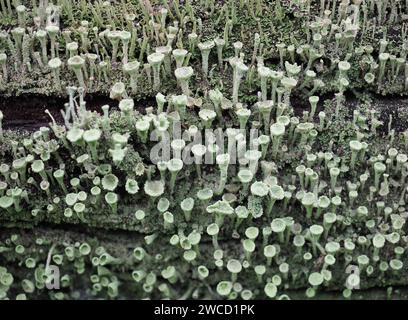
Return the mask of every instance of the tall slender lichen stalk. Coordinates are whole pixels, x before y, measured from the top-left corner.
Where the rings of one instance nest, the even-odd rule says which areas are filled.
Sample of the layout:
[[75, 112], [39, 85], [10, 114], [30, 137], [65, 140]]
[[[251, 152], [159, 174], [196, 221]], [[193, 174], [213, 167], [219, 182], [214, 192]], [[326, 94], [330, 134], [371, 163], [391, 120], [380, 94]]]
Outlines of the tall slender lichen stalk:
[[233, 85], [232, 100], [234, 104], [238, 103], [238, 101], [239, 89], [242, 78], [248, 70], [248, 67], [242, 62], [240, 58], [234, 57], [232, 58], [231, 58], [229, 62], [233, 69]]

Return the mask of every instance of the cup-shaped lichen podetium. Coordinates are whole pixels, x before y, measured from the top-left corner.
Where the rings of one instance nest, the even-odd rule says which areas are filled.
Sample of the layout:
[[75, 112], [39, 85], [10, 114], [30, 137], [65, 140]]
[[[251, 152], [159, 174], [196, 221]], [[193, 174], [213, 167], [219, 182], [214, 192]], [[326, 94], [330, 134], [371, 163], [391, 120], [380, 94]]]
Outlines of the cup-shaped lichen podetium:
[[17, 171], [20, 179], [20, 182], [24, 184], [26, 183], [26, 177], [27, 161], [26, 157], [22, 157], [13, 161], [12, 165], [13, 169]]
[[251, 261], [251, 257], [256, 248], [256, 246], [255, 242], [251, 239], [244, 239], [242, 242], [242, 244], [246, 260], [249, 262]]
[[72, 57], [77, 55], [78, 53], [78, 47], [79, 47], [77, 42], [71, 42], [66, 44], [66, 49], [69, 53], [69, 57]]
[[270, 134], [272, 141], [272, 156], [275, 158], [277, 155], [281, 144], [282, 138], [285, 132], [285, 127], [283, 124], [279, 123], [275, 123], [270, 126]]
[[218, 235], [220, 228], [218, 224], [216, 223], [211, 223], [211, 224], [207, 226], [206, 230], [207, 234], [211, 236], [212, 238], [212, 242], [215, 249], [217, 249], [219, 248], [218, 241]]
[[50, 38], [51, 42], [50, 50], [51, 54], [51, 58], [54, 58], [56, 55], [56, 39], [58, 32], [59, 34], [60, 29], [58, 26], [54, 25], [47, 25], [45, 29], [47, 32]]
[[193, 53], [194, 55], [196, 44], [197, 46], [198, 37], [197, 33], [193, 32], [191, 33], [189, 33], [187, 37], [188, 37], [189, 47], [189, 51]]
[[[308, 278], [308, 282], [312, 287], [308, 289], [308, 290], [310, 291], [307, 294], [312, 297], [313, 297], [317, 288], [323, 283], [324, 279], [321, 273], [319, 272], [314, 272], [310, 274]], [[309, 289], [313, 289], [311, 290], [309, 290]]]
[[217, 114], [217, 116], [221, 122], [223, 119], [221, 105], [223, 98], [224, 98], [222, 92], [218, 89], [214, 89], [216, 90], [210, 90], [208, 94], [209, 97], [214, 106], [214, 109]]
[[284, 74], [282, 71], [272, 71], [271, 76], [272, 88], [271, 99], [274, 103], [278, 103], [280, 102], [277, 98], [277, 93], [278, 85], [281, 79], [283, 78]]
[[4, 196], [0, 197], [0, 208], [7, 210], [8, 213], [12, 214], [12, 207], [14, 203], [13, 198], [8, 196]]
[[119, 181], [119, 180], [114, 174], [110, 173], [108, 174], [107, 174], [103, 177], [101, 182], [102, 184], [103, 189], [109, 191], [113, 191], [117, 188]]
[[221, 71], [223, 70], [223, 48], [224, 48], [226, 43], [224, 39], [220, 38], [216, 38], [215, 40], [214, 38], [214, 42], [216, 46], [217, 51], [218, 65]]
[[316, 198], [315, 194], [311, 192], [308, 192], [304, 194], [301, 200], [302, 205], [305, 207], [306, 211], [306, 217], [309, 219], [311, 219], [312, 215], [313, 207], [317, 199]]
[[373, 73], [369, 72], [365, 74], [364, 79], [366, 82], [366, 83], [370, 85], [374, 83], [375, 79], [375, 75]]
[[90, 191], [91, 195], [92, 195], [91, 199], [91, 203], [95, 205], [98, 205], [100, 201], [101, 193], [102, 192], [101, 188], [97, 186], [93, 186]]
[[[129, 137], [129, 133], [121, 134], [117, 132], [113, 132], [111, 136], [112, 142], [114, 145], [118, 145], [121, 147], [123, 147], [127, 145]], [[123, 111], [125, 108], [124, 108], [120, 111]], [[127, 108], [128, 106], [125, 107]]]
[[282, 85], [285, 89], [284, 96], [284, 101], [285, 105], [289, 106], [291, 105], [290, 100], [290, 96], [292, 91], [296, 86], [298, 82], [297, 80], [291, 77], [283, 77], [280, 81]]
[[184, 94], [180, 95], [176, 95], [172, 96], [172, 102], [181, 120], [183, 120], [185, 116], [186, 112], [186, 108], [188, 101], [188, 97]]
[[112, 46], [112, 52], [111, 59], [112, 63], [115, 63], [116, 61], [119, 44], [121, 33], [120, 31], [113, 30], [107, 32], [106, 36], [109, 40]]
[[259, 235], [259, 228], [252, 226], [247, 228], [246, 228], [245, 232], [245, 236], [250, 239], [255, 241], [255, 240]]
[[209, 202], [212, 198], [214, 194], [212, 189], [208, 188], [203, 188], [198, 191], [196, 195], [198, 199], [202, 202], [204, 207], [207, 207]]
[[231, 274], [231, 280], [234, 284], [236, 282], [238, 274], [242, 271], [242, 266], [241, 262], [235, 259], [230, 259], [227, 263], [227, 268], [228, 270]]
[[257, 105], [259, 111], [262, 116], [263, 121], [264, 125], [265, 133], [269, 134], [270, 124], [270, 118], [272, 110], [274, 104], [272, 100], [263, 100], [265, 101], [258, 102]]
[[180, 67], [176, 69], [174, 73], [181, 88], [184, 95], [188, 96], [190, 95], [189, 82], [190, 78], [193, 76], [194, 72], [192, 67], [188, 66], [186, 67]]
[[134, 94], [137, 92], [137, 88], [139, 72], [140, 64], [137, 60], [130, 62], [124, 64], [122, 68], [124, 72], [124, 73], [128, 75], [130, 79], [130, 85], [132, 94]]
[[3, 266], [0, 275], [0, 282], [2, 286], [2, 295], [5, 295], [9, 289], [9, 287], [13, 284], [14, 280], [12, 273], [6, 271], [8, 270], [4, 267]]
[[98, 143], [101, 137], [102, 133], [100, 129], [94, 128], [95, 129], [91, 129], [84, 131], [83, 136], [84, 141], [86, 142], [88, 146], [93, 160], [97, 162], [99, 161], [99, 158], [97, 150], [98, 147]]
[[249, 217], [249, 211], [247, 208], [247, 207], [241, 205], [235, 208], [236, 222], [234, 228], [234, 230], [237, 230], [240, 225], [241, 225], [243, 221]]
[[211, 50], [215, 45], [215, 44], [213, 40], [208, 41], [204, 42], [198, 44], [198, 47], [201, 52], [202, 62], [202, 70], [205, 77], [207, 77], [209, 66], [208, 68], [209, 55]]
[[39, 160], [34, 160], [31, 165], [31, 168], [32, 172], [37, 173], [39, 174], [44, 181], [48, 181], [48, 178], [46, 173], [45, 170], [44, 162], [43, 161], [38, 159]]
[[79, 247], [79, 252], [82, 256], [86, 256], [90, 254], [91, 253], [91, 249], [92, 249], [90, 245], [86, 242], [83, 242]]
[[150, 121], [146, 118], [139, 118], [136, 122], [136, 128], [137, 134], [143, 143], [146, 143], [148, 138], [148, 134], [150, 127]]
[[331, 190], [334, 192], [337, 183], [337, 179], [340, 174], [340, 169], [336, 167], [331, 167], [329, 171], [330, 176]]
[[380, 61], [380, 72], [378, 76], [378, 80], [379, 84], [381, 84], [383, 79], [385, 75], [385, 67], [387, 63], [387, 62], [390, 58], [390, 54], [385, 52], [378, 54], [378, 58]]
[[83, 137], [84, 130], [75, 125], [67, 132], [66, 136], [67, 140], [71, 142], [73, 144], [77, 144], [81, 146], [85, 145], [84, 144], [82, 139]]
[[163, 54], [164, 58], [163, 60], [164, 64], [164, 69], [167, 75], [168, 73], [168, 76], [171, 72], [171, 54], [172, 50], [171, 46], [160, 46], [155, 48], [155, 52], [158, 53]]
[[178, 172], [183, 168], [183, 162], [181, 159], [177, 158], [173, 158], [167, 162], [167, 168], [169, 171], [171, 176], [170, 179], [170, 192], [173, 193], [177, 176]]
[[292, 64], [287, 61], [285, 61], [285, 69], [289, 77], [293, 77], [297, 76], [300, 72], [301, 70], [301, 66], [297, 65], [297, 63], [294, 63]]
[[267, 83], [269, 78], [271, 78], [272, 74], [272, 70], [266, 66], [260, 65], [257, 70], [258, 73], [260, 77], [261, 83], [261, 95], [262, 101], [268, 100], [267, 99]]
[[361, 150], [362, 149], [362, 145], [360, 141], [356, 140], [352, 140], [351, 142], [350, 140], [349, 146], [352, 154], [351, 155], [350, 167], [353, 171], [355, 166], [355, 165], [358, 154]]
[[331, 228], [336, 221], [337, 219], [337, 215], [334, 213], [332, 212], [328, 212], [323, 215], [323, 216], [324, 238], [326, 239]]
[[125, 64], [128, 62], [129, 44], [131, 37], [131, 33], [128, 31], [122, 30], [124, 31], [121, 31], [119, 36], [122, 43], [122, 63]]
[[242, 191], [245, 195], [247, 193], [249, 184], [252, 180], [254, 176], [254, 175], [251, 170], [244, 168], [242, 168], [238, 173], [238, 179], [239, 179], [241, 183], [243, 188]]
[[182, 150], [185, 148], [186, 144], [184, 140], [182, 139], [174, 139], [171, 143], [171, 148], [173, 153], [173, 157], [178, 159], [182, 159]]
[[109, 94], [109, 96], [111, 99], [120, 101], [124, 98], [127, 98], [126, 86], [125, 85], [123, 82], [116, 82], [111, 88]]
[[62, 169], [58, 169], [53, 172], [53, 176], [56, 180], [61, 189], [63, 190], [66, 195], [68, 192], [64, 182], [65, 171]]
[[108, 149], [108, 151], [112, 159], [113, 163], [117, 166], [123, 161], [127, 153], [128, 148], [126, 147], [122, 148], [120, 144], [115, 142], [113, 150], [112, 148]]
[[378, 258], [380, 249], [384, 247], [385, 243], [385, 238], [382, 234], [378, 233], [373, 237], [373, 238], [372, 242], [374, 247], [373, 255], [373, 259], [374, 259]]
[[70, 58], [69, 58], [67, 62], [68, 66], [73, 70], [76, 76], [80, 86], [85, 89], [85, 85], [82, 69], [85, 63], [85, 61], [82, 57], [78, 56], [74, 56]]
[[313, 254], [315, 257], [317, 254], [318, 242], [320, 238], [324, 231], [324, 229], [322, 226], [315, 224], [311, 226], [310, 225], [307, 235], [307, 239], [311, 241]]
[[190, 197], [185, 199], [180, 203], [180, 206], [184, 214], [185, 219], [188, 223], [191, 219], [191, 213], [194, 207], [194, 203], [195, 203], [193, 198]]
[[305, 240], [304, 236], [300, 234], [296, 234], [294, 237], [292, 242], [296, 249], [297, 254], [301, 254], [306, 241]]
[[249, 69], [239, 58], [234, 57], [229, 60], [229, 62], [233, 69], [233, 85], [232, 100], [234, 104], [238, 103], [239, 88], [242, 79], [245, 74]]
[[239, 121], [241, 131], [246, 129], [246, 125], [251, 114], [252, 113], [250, 109], [244, 108], [240, 108], [235, 111]]
[[249, 165], [249, 169], [252, 173], [255, 176], [258, 170], [258, 163], [262, 156], [262, 152], [261, 152], [257, 150], [247, 150], [244, 155], [245, 159], [248, 161]]
[[341, 61], [338, 63], [339, 73], [339, 78], [347, 78], [347, 73], [350, 69], [351, 68], [351, 64], [347, 61]]
[[262, 159], [265, 159], [266, 156], [269, 148], [270, 140], [271, 140], [269, 136], [267, 135], [260, 135], [257, 140], [258, 143], [261, 148], [262, 155]]
[[131, 125], [133, 121], [133, 119], [134, 113], [133, 115], [134, 107], [134, 103], [133, 99], [124, 99], [119, 102], [119, 109], [123, 115], [129, 125]]
[[234, 210], [229, 203], [223, 200], [220, 200], [209, 206], [206, 209], [207, 212], [215, 215], [215, 222], [220, 228], [223, 224], [226, 216], [231, 216], [234, 212]]
[[220, 170], [220, 177], [219, 186], [216, 192], [217, 195], [221, 194], [223, 191], [225, 187], [227, 181], [228, 175], [228, 168], [230, 161], [230, 155], [228, 154], [220, 154], [216, 156], [216, 163], [217, 163]]
[[172, 51], [172, 55], [176, 63], [176, 68], [180, 68], [183, 67], [184, 61], [188, 53], [188, 51], [184, 49], [181, 49], [177, 48], [179, 49], [175, 49]]
[[374, 186], [376, 189], [377, 190], [379, 189], [380, 179], [381, 175], [386, 171], [387, 167], [381, 162], [377, 162], [373, 164], [374, 170]]
[[284, 219], [280, 218], [274, 218], [271, 223], [271, 227], [272, 231], [278, 235], [278, 238], [280, 243], [284, 243], [284, 232], [286, 228], [286, 223]]
[[164, 213], [165, 212], [169, 209], [170, 205], [170, 201], [166, 198], [165, 197], [161, 197], [158, 202], [157, 205], [157, 209], [160, 213]]
[[144, 190], [146, 194], [150, 197], [150, 201], [151, 205], [153, 205], [155, 200], [156, 199], [164, 193], [164, 182], [163, 182], [160, 180], [155, 181], [153, 180], [149, 180], [145, 182], [144, 186]]
[[163, 214], [163, 220], [164, 228], [167, 230], [171, 229], [174, 223], [174, 216], [171, 212], [167, 211], [166, 210]]
[[24, 37], [26, 36], [25, 32], [25, 28], [19, 27], [14, 27], [10, 32], [13, 38], [14, 42], [14, 48], [15, 52], [14, 53], [15, 59], [17, 64], [21, 63], [22, 57], [22, 52], [23, 48], [22, 46]]
[[156, 97], [156, 102], [158, 107], [157, 110], [157, 114], [159, 114], [163, 112], [164, 110], [164, 105], [167, 101], [165, 96], [161, 93], [159, 93], [161, 92], [157, 93], [155, 97]]
[[147, 57], [147, 59], [149, 64], [153, 70], [153, 79], [154, 77], [153, 84], [153, 90], [159, 90], [161, 85], [160, 74], [161, 65], [164, 60], [165, 56], [161, 53], [156, 52], [151, 54]]
[[265, 183], [261, 181], [256, 181], [251, 185], [250, 190], [252, 195], [259, 198], [264, 198], [268, 195], [269, 191], [269, 186]]
[[264, 288], [264, 292], [267, 297], [271, 299], [274, 299], [276, 297], [277, 293], [277, 287], [274, 283], [270, 282], [266, 284]]
[[307, 143], [310, 137], [310, 134], [314, 127], [314, 123], [308, 122], [302, 122], [296, 125], [295, 133], [299, 133], [301, 135], [299, 143], [300, 146], [302, 146]]
[[273, 208], [274, 205], [277, 200], [283, 200], [285, 196], [285, 193], [282, 187], [278, 185], [273, 185], [270, 187], [269, 194], [269, 198], [266, 211], [267, 215], [271, 215]]
[[320, 196], [317, 202], [317, 211], [315, 215], [315, 218], [320, 218], [322, 211], [328, 209], [331, 204], [331, 200], [326, 196]]
[[197, 267], [197, 269], [198, 275], [200, 280], [203, 280], [207, 278], [209, 274], [209, 271], [207, 267], [203, 265], [201, 265]]
[[118, 264], [122, 261], [118, 258], [116, 258], [111, 255], [107, 252], [103, 252], [99, 257], [99, 261], [101, 266], [104, 266], [110, 264]]
[[55, 85], [58, 91], [59, 90], [61, 89], [60, 74], [60, 68], [62, 64], [61, 60], [58, 58], [54, 58], [50, 60], [49, 59], [48, 65], [52, 71], [54, 79]]
[[203, 161], [203, 157], [206, 153], [207, 149], [204, 145], [198, 144], [196, 144], [192, 146], [191, 151], [193, 153], [195, 160], [196, 169], [199, 179], [201, 179], [201, 168]]
[[139, 190], [138, 182], [135, 179], [129, 178], [126, 180], [125, 189], [128, 193], [133, 195], [137, 193]]
[[213, 121], [216, 117], [217, 116], [215, 111], [210, 109], [201, 109], [199, 112], [199, 116], [203, 123], [203, 127], [206, 129], [210, 129]]
[[317, 96], [310, 96], [309, 98], [309, 102], [311, 106], [311, 109], [309, 115], [309, 120], [312, 121], [315, 114], [317, 108], [317, 104], [319, 101], [319, 97]]
[[35, 32], [35, 36], [39, 41], [41, 45], [41, 54], [43, 64], [48, 62], [47, 43], [47, 34], [45, 30], [39, 30]]
[[177, 282], [178, 274], [178, 273], [177, 269], [173, 266], [171, 265], [161, 271], [161, 273], [162, 277], [168, 281], [169, 281], [169, 283], [173, 284]]
[[116, 193], [112, 192], [109, 192], [105, 194], [105, 199], [106, 203], [110, 206], [111, 209], [113, 214], [117, 214], [117, 210], [118, 196]]

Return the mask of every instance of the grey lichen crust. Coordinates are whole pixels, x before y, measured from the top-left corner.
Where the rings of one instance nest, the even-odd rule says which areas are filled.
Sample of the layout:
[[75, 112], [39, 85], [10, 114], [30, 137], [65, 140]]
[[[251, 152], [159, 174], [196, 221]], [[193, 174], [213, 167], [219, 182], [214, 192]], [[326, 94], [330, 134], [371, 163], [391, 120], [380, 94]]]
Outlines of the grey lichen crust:
[[[58, 123], [49, 111], [50, 125], [29, 133], [2, 129], [8, 120], [0, 110], [0, 299], [170, 298], [175, 299], [283, 299], [303, 297], [314, 298], [332, 289], [337, 297], [352, 298], [368, 288], [383, 288], [391, 297], [393, 285], [406, 285], [408, 235], [406, 231], [407, 207], [408, 145], [407, 112], [389, 114], [381, 105], [378, 94], [408, 94], [407, 31], [404, 21], [408, 12], [396, 2], [356, 1], [301, 1], [297, 4], [277, 1], [173, 1], [125, 3], [81, 3], [81, 11], [74, 10], [76, 1], [64, 1], [61, 6], [33, 7], [30, 2], [13, 8], [1, 5], [0, 62], [0, 88], [4, 96], [30, 92], [57, 95], [68, 94], [67, 103], [61, 107], [63, 123]], [[86, 97], [94, 93], [101, 93], [120, 103], [116, 110], [105, 104], [97, 112], [87, 109]], [[156, 103], [141, 106], [137, 99], [148, 96]], [[54, 270], [58, 270], [59, 290], [49, 290], [56, 282]], [[217, 141], [216, 129], [224, 135]], [[104, 24], [106, 15], [112, 25]]]

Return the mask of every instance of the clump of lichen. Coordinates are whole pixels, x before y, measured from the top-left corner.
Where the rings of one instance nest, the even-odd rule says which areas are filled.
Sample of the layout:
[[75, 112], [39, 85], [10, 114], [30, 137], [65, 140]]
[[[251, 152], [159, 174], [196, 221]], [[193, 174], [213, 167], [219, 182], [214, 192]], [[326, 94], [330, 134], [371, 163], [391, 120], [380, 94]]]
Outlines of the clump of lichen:
[[[321, 8], [308, 1], [288, 5], [278, 0], [272, 15], [265, 1], [186, 3], [164, 1], [161, 7], [144, 0], [144, 5], [86, 4], [79, 13], [66, 0], [61, 7], [33, 8], [20, 5], [2, 15], [16, 17], [10, 32], [3, 31], [0, 40], [1, 83], [5, 96], [44, 84], [49, 94], [69, 93], [62, 112], [63, 123], [57, 123], [50, 113], [50, 125], [26, 134], [1, 129], [6, 120], [0, 112], [0, 222], [5, 231], [0, 238], [0, 298], [32, 299], [46, 296], [53, 299], [103, 298], [285, 299], [300, 289], [309, 299], [326, 290], [337, 290], [338, 295], [348, 299], [361, 289], [405, 285], [407, 235], [404, 227], [407, 217], [408, 134], [404, 111], [392, 115], [375, 94], [407, 93], [408, 83], [406, 56], [407, 36], [400, 7], [390, 0], [385, 7], [345, 1]], [[98, 112], [88, 110], [84, 96], [99, 91], [120, 103], [117, 110], [103, 105]], [[156, 104], [136, 109], [134, 100], [147, 95], [153, 97]], [[373, 21], [399, 26], [397, 37], [392, 27], [378, 27]], [[279, 35], [286, 29], [292, 36], [279, 36], [274, 44], [270, 35]], [[15, 235], [26, 228], [37, 236]], [[248, 37], [248, 25], [259, 31]], [[68, 22], [62, 31], [58, 22], [61, 18]], [[105, 25], [103, 16], [108, 15], [113, 25]], [[239, 21], [242, 15], [249, 25]], [[34, 26], [30, 14], [36, 17]]]

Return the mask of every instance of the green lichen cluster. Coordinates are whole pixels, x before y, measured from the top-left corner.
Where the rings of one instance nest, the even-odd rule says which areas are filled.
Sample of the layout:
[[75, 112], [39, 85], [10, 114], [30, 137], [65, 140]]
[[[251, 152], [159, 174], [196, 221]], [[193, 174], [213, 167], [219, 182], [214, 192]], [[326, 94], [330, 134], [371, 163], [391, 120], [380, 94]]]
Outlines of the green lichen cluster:
[[[261, 59], [272, 63], [273, 69], [285, 69], [284, 62], [303, 64], [301, 79], [303, 83], [296, 88], [303, 94], [361, 88], [382, 93], [400, 93], [406, 91], [408, 86], [406, 60], [407, 51], [405, 19], [407, 14], [398, 1], [377, 2], [373, 0], [353, 3], [349, 1], [270, 1], [262, 0], [240, 1], [132, 1], [113, 2], [59, 1], [53, 4], [4, 0], [1, 6], [0, 22], [2, 26], [0, 37], [1, 90], [6, 95], [21, 94], [26, 92], [53, 95], [64, 95], [65, 87], [74, 84], [86, 87], [87, 92], [108, 92], [116, 82], [124, 82], [126, 93], [135, 97], [153, 96], [159, 83], [165, 91], [171, 90], [174, 82], [168, 81], [170, 60], [176, 60], [178, 68], [193, 63], [196, 67], [203, 60], [202, 69], [211, 76], [207, 79], [200, 74], [194, 77], [198, 88], [210, 81], [222, 86], [231, 86], [230, 76], [223, 73], [228, 66], [228, 59], [233, 54], [245, 53], [249, 70], [245, 75], [249, 89], [253, 90], [257, 71], [256, 62]], [[350, 64], [342, 63], [342, 71], [338, 71], [337, 64], [344, 61]], [[264, 77], [271, 79], [271, 75], [264, 69]]]
[[[408, 136], [406, 116], [399, 116], [399, 123], [376, 104], [377, 94], [408, 94], [407, 31], [403, 23], [408, 13], [398, 2], [358, 1], [210, 1], [91, 3], [66, 1], [44, 8], [33, 4], [0, 2], [4, 29], [0, 36], [2, 89], [5, 96], [19, 92], [39, 92], [43, 80], [49, 94], [58, 95], [66, 91], [69, 98], [62, 111], [63, 123], [57, 122], [49, 111], [50, 125], [28, 133], [1, 129], [7, 120], [0, 111], [0, 298], [19, 299], [143, 298], [200, 299], [286, 299], [300, 296], [313, 299], [322, 292], [335, 290], [339, 297], [352, 298], [362, 289], [406, 285], [408, 235], [405, 224], [407, 217]], [[93, 92], [103, 93], [120, 102], [117, 110], [105, 105], [98, 112], [87, 109], [86, 97]], [[143, 95], [155, 99], [154, 105], [137, 107], [135, 101]], [[59, 270], [60, 290], [50, 290], [54, 280], [53, 266]], [[248, 26], [255, 28], [248, 40]]]

